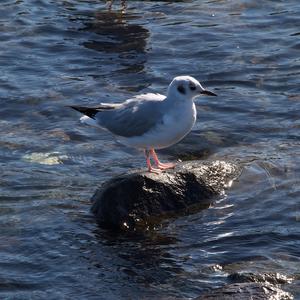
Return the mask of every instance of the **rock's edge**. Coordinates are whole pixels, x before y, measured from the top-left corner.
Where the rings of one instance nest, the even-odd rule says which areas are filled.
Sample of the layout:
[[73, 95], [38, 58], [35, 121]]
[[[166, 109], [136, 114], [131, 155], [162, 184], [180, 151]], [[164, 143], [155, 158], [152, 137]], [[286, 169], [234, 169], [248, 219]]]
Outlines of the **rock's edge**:
[[266, 283], [250, 282], [237, 283], [229, 284], [219, 288], [214, 289], [195, 298], [192, 300], [276, 300], [292, 300], [295, 298], [289, 293], [284, 291], [278, 287], [272, 284]]

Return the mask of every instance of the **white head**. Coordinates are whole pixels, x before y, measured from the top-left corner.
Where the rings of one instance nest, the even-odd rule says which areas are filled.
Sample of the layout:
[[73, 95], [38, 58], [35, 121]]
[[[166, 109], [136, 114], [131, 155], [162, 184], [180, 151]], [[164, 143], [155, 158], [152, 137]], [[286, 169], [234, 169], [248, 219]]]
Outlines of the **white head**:
[[168, 89], [167, 96], [171, 98], [175, 97], [179, 99], [188, 100], [192, 100], [196, 97], [201, 95], [216, 96], [218, 96], [217, 95], [203, 88], [201, 84], [194, 78], [190, 76], [178, 76], [173, 79], [173, 80], [169, 86]]

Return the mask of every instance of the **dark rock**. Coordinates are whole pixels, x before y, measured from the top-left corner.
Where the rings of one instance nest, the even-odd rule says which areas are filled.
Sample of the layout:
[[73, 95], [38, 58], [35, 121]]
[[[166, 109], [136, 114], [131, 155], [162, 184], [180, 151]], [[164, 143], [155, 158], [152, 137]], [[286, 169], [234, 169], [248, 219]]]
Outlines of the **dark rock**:
[[278, 273], [263, 273], [243, 272], [238, 272], [236, 273], [230, 274], [228, 277], [231, 281], [236, 282], [255, 282], [268, 283], [277, 285], [278, 284], [282, 284], [291, 283], [293, 279], [292, 277], [288, 276]]
[[188, 212], [209, 207], [214, 197], [223, 193], [225, 188], [230, 186], [233, 180], [239, 176], [241, 169], [234, 164], [220, 161], [208, 162], [191, 161], [193, 162], [183, 163], [178, 165], [175, 170], [170, 171], [159, 174], [139, 171], [115, 177], [102, 185], [96, 192], [92, 198], [93, 205], [91, 210], [96, 216], [99, 223], [102, 227], [116, 229], [133, 229], [140, 226], [144, 227], [158, 223], [165, 216], [171, 216], [180, 212]]
[[265, 283], [234, 283], [220, 288], [214, 289], [209, 292], [204, 294], [198, 297], [193, 300], [292, 300], [293, 296], [289, 293], [288, 293], [273, 285]]

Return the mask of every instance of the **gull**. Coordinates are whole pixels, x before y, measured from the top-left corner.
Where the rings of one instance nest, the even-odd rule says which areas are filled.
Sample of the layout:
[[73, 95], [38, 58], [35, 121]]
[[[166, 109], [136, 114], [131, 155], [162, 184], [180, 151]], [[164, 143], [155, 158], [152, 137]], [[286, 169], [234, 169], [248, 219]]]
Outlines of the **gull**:
[[[94, 107], [74, 106], [69, 106], [77, 111], [81, 112], [84, 116], [80, 118], [81, 122], [93, 126], [104, 128], [110, 132], [124, 145], [143, 150], [145, 154], [147, 167], [149, 172], [156, 173], [176, 167], [174, 163], [162, 163], [158, 158], [155, 149], [161, 149], [166, 148], [178, 142], [186, 136], [191, 130], [196, 120], [197, 113], [194, 101], [195, 98], [202, 95], [217, 96], [216, 94], [206, 89], [194, 78], [190, 76], [177, 76], [172, 81], [168, 87], [166, 96], [156, 93], [149, 93], [138, 95], [121, 103], [100, 103], [100, 105]], [[153, 159], [155, 166], [154, 168], [151, 163], [151, 158]]]

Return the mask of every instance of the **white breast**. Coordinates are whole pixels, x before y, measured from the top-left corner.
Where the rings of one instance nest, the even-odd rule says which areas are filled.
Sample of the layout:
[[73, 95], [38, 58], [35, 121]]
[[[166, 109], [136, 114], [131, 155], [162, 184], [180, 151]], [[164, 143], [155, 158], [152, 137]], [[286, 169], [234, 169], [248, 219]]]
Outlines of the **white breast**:
[[184, 103], [181, 103], [176, 106], [172, 107], [165, 115], [162, 122], [146, 133], [141, 136], [135, 137], [125, 138], [121, 138], [120, 142], [132, 147], [144, 149], [148, 149], [152, 148], [156, 149], [160, 149], [168, 147], [180, 141], [183, 137], [189, 133], [193, 126], [196, 120], [196, 108], [194, 102], [188, 102]]

